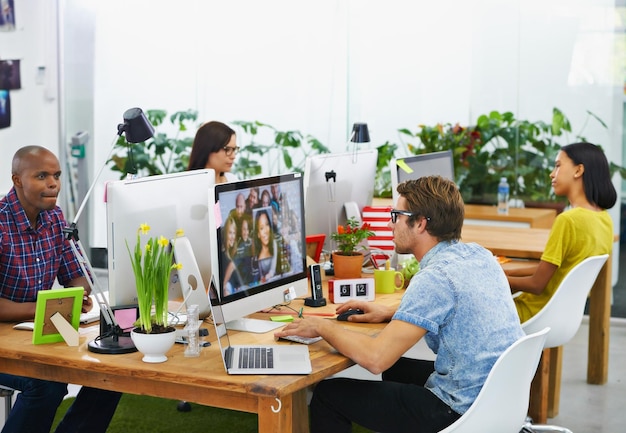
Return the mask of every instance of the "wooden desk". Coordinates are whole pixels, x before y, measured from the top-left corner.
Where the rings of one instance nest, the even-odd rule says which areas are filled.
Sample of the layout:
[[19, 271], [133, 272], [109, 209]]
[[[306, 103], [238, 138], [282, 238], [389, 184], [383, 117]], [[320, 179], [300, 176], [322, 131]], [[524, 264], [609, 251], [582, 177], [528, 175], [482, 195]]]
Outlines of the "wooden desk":
[[465, 224], [493, 224], [508, 224], [522, 228], [543, 228], [547, 229], [551, 228], [556, 216], [556, 210], [552, 209], [526, 208], [510, 208], [508, 215], [497, 214], [497, 206], [465, 204]]
[[[119, 355], [106, 355], [89, 352], [86, 344], [98, 335], [98, 325], [88, 327], [89, 333], [80, 337], [79, 347], [70, 347], [63, 343], [32, 345], [32, 332], [14, 330], [11, 323], [0, 323], [0, 363], [2, 372], [88, 386], [134, 394], [183, 400], [211, 406], [254, 413], [258, 413], [258, 431], [264, 433], [285, 432], [308, 432], [308, 412], [306, 404], [306, 388], [353, 365], [352, 361], [334, 351], [326, 342], [322, 341], [309, 346], [313, 370], [310, 375], [229, 375], [225, 372], [217, 344], [202, 349], [200, 358], [184, 358], [184, 345], [177, 345], [168, 352], [168, 361], [161, 364], [149, 364], [141, 361], [142, 355], [138, 353]], [[233, 343], [273, 343], [273, 332], [262, 334], [234, 333]], [[344, 323], [346, 327], [357, 327], [362, 332], [376, 333], [381, 328], [380, 324], [369, 325]], [[394, 305], [399, 304], [399, 295], [380, 295], [376, 301]], [[307, 311], [334, 313], [336, 305], [332, 304], [318, 309], [304, 307], [305, 315]], [[304, 302], [297, 300], [292, 302], [292, 307], [298, 309]], [[214, 331], [210, 328], [209, 340], [214, 341]], [[269, 314], [258, 314], [257, 317], [269, 318]]]
[[[509, 208], [509, 215], [504, 215], [498, 214], [496, 206], [484, 205], [465, 204], [465, 216], [466, 224], [479, 225], [497, 225], [521, 228], [543, 228], [547, 229], [551, 228], [556, 216], [556, 210], [552, 209], [538, 208]], [[375, 197], [372, 202], [372, 206], [393, 206], [392, 198], [381, 198]]]
[[[610, 319], [612, 260], [610, 256], [593, 285], [589, 298], [589, 336], [587, 382], [591, 384], [605, 384], [608, 378], [608, 360], [610, 325]], [[545, 247], [549, 233], [549, 229], [530, 229], [478, 226], [464, 225], [462, 232], [462, 241], [467, 242], [475, 242], [485, 247], [497, 255], [530, 259], [539, 259]]]

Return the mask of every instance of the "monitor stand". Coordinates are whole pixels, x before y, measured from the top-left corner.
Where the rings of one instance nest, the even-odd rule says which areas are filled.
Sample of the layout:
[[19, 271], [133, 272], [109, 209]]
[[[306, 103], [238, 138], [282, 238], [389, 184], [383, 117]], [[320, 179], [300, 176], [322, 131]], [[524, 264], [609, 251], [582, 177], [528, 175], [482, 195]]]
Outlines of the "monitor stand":
[[228, 330], [240, 331], [256, 333], [265, 333], [276, 329], [281, 327], [286, 324], [283, 322], [273, 322], [269, 320], [265, 320], [249, 318], [240, 318], [230, 321], [226, 322], [226, 326]]

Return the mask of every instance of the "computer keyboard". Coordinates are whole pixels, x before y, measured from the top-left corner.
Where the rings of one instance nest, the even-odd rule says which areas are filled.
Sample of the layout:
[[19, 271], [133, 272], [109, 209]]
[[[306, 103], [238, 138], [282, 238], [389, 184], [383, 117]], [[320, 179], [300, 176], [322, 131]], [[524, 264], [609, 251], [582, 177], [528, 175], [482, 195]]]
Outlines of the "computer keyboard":
[[304, 337], [293, 335], [290, 336], [288, 336], [280, 337], [279, 340], [286, 340], [298, 343], [310, 345], [323, 339], [320, 336], [316, 337]]
[[252, 348], [241, 348], [239, 352], [239, 368], [273, 368], [273, 348], [264, 348], [254, 347]]

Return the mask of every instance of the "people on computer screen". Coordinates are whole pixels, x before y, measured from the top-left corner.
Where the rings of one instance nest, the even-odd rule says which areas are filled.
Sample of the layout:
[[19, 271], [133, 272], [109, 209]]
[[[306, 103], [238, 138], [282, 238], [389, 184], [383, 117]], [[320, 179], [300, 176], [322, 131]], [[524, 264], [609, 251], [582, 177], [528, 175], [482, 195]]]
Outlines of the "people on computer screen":
[[215, 183], [218, 184], [237, 180], [236, 176], [231, 173], [238, 150], [235, 131], [224, 123], [216, 121], [210, 121], [202, 125], [197, 131], [193, 143], [188, 166], [188, 170], [202, 169], [206, 168], [215, 170]]
[[257, 264], [259, 271], [261, 283], [268, 281], [275, 275], [277, 262], [276, 247], [274, 240], [274, 234], [272, 228], [270, 216], [271, 209], [267, 208], [261, 208], [256, 212], [255, 221], [255, 228], [257, 259]]
[[237, 238], [237, 226], [235, 220], [232, 218], [227, 218], [222, 228], [222, 243], [221, 254], [222, 256], [220, 274], [222, 277], [222, 285], [223, 295], [226, 296], [235, 293], [241, 288], [242, 284], [241, 278], [233, 260], [237, 250], [236, 240]]
[[264, 189], [261, 193], [261, 200], [260, 207], [269, 207], [271, 203], [271, 195], [269, 191], [270, 190]]
[[247, 219], [242, 219], [240, 231], [241, 233], [237, 245], [237, 247], [234, 259], [235, 264], [244, 285], [251, 285], [254, 283], [259, 281], [258, 267], [253, 267], [254, 248], [254, 244], [251, 237], [251, 221]]
[[246, 201], [245, 197], [243, 193], [238, 193], [235, 200], [235, 207], [229, 213], [228, 217], [234, 219], [237, 225], [237, 239], [241, 238], [241, 228], [243, 220], [247, 220], [251, 221], [251, 215], [246, 213]]
[[274, 184], [270, 186], [271, 192], [271, 203], [272, 205], [277, 207], [278, 211], [281, 211], [281, 207], [283, 200], [283, 198], [279, 184]]
[[258, 187], [252, 187], [249, 191], [248, 196], [246, 200], [246, 211], [249, 215], [253, 215], [252, 214], [253, 209], [255, 209], [259, 207], [259, 197], [260, 193]]

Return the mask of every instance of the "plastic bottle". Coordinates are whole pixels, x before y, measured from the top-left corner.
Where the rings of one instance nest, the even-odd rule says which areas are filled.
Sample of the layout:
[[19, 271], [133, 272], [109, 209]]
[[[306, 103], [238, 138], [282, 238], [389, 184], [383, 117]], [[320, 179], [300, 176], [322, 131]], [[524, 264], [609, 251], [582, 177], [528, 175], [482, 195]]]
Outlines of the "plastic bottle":
[[187, 322], [185, 329], [187, 332], [187, 344], [184, 353], [184, 357], [196, 357], [200, 355], [199, 326], [200, 326], [199, 317], [199, 306], [194, 304], [187, 307]]
[[498, 186], [498, 190], [497, 197], [498, 201], [497, 206], [497, 210], [498, 214], [508, 215], [509, 211], [509, 186], [506, 177], [501, 177], [500, 182]]

